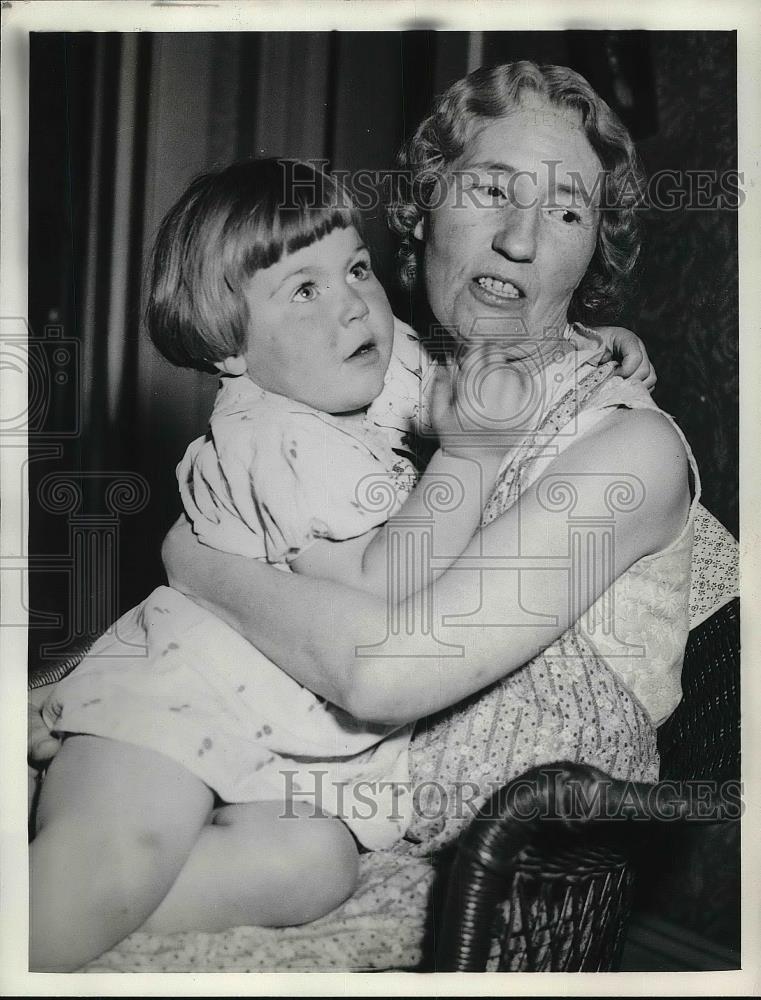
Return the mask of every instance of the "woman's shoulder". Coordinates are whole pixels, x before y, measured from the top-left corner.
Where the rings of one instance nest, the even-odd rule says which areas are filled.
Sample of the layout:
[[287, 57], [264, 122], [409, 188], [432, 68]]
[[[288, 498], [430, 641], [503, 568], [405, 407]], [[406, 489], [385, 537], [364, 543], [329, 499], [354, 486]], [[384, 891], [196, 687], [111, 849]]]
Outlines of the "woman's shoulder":
[[589, 431], [582, 435], [553, 462], [553, 472], [561, 471], [582, 476], [594, 476], [600, 484], [605, 480], [609, 503], [615, 507], [615, 513], [646, 525], [655, 551], [670, 544], [683, 528], [690, 508], [690, 479], [691, 457], [683, 437], [671, 419], [657, 408], [620, 408], [608, 410]]
[[687, 465], [687, 450], [682, 436], [671, 418], [656, 406], [646, 408], [621, 406], [608, 412], [595, 429], [601, 440], [609, 442], [609, 448], [617, 447], [626, 442], [630, 445], [623, 454], [637, 463], [652, 464], [658, 467], [671, 464], [677, 456], [681, 464]]

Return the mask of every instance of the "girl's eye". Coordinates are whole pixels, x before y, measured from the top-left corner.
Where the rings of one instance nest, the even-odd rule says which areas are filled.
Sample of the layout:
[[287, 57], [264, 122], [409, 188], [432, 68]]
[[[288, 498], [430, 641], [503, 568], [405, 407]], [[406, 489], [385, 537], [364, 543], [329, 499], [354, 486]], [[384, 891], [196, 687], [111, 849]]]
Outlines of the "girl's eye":
[[372, 269], [369, 260], [362, 260], [353, 264], [349, 272], [351, 276], [357, 280], [362, 281], [366, 280], [370, 276]]
[[310, 282], [300, 285], [293, 294], [293, 299], [297, 301], [311, 301], [315, 299], [317, 295], [317, 291], [315, 285]]

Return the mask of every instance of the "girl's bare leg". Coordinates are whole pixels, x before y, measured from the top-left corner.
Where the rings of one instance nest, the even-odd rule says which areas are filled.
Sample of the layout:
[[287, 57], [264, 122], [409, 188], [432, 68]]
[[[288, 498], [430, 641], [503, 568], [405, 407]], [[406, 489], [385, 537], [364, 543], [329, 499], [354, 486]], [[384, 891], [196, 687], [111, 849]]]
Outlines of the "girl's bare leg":
[[197, 778], [165, 756], [131, 745], [90, 736], [76, 736], [66, 740], [52, 762], [42, 788], [38, 810], [37, 834], [30, 847], [30, 970], [35, 971], [71, 971], [77, 969], [141, 926], [162, 900], [185, 863], [211, 813], [213, 798], [209, 789]]
[[140, 929], [149, 932], [169, 933], [185, 930], [217, 931], [241, 925], [282, 926], [309, 922], [335, 908], [353, 892], [357, 881], [358, 855], [354, 839], [340, 819], [315, 815], [312, 804], [295, 802], [288, 809], [297, 816], [283, 817], [283, 803], [260, 802], [250, 804], [225, 806], [216, 812], [211, 823], [203, 829], [186, 863], [168, 894]]

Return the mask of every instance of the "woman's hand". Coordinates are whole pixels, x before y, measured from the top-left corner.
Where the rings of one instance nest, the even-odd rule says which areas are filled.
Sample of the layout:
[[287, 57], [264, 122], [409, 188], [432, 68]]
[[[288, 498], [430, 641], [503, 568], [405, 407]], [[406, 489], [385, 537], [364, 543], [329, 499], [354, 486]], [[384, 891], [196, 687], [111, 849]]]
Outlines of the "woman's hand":
[[[223, 620], [295, 679], [319, 696], [345, 708], [341, 693], [342, 677], [338, 678], [326, 662], [341, 626], [342, 594], [372, 601], [371, 595], [329, 582], [278, 570], [262, 561], [223, 552], [202, 544], [194, 534], [190, 523], [183, 515], [168, 532], [162, 547], [162, 558], [170, 585]], [[331, 602], [328, 614], [321, 609], [323, 592]]]
[[55, 689], [55, 685], [48, 685], [31, 690], [28, 696], [28, 739], [27, 748], [29, 764], [36, 768], [41, 768], [55, 755], [61, 744], [59, 739], [51, 733], [43, 718], [41, 710], [43, 704], [51, 692]]
[[654, 368], [647, 354], [644, 343], [635, 333], [625, 328], [608, 326], [594, 328], [596, 334], [600, 335], [609, 357], [619, 363], [621, 377], [642, 381], [646, 389], [652, 392], [656, 384], [657, 378]]

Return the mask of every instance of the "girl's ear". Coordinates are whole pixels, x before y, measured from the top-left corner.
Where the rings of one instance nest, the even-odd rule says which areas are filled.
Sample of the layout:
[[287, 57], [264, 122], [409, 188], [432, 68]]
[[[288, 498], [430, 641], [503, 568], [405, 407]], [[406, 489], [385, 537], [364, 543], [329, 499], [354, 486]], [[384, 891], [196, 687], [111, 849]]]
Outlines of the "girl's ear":
[[245, 374], [247, 370], [246, 358], [238, 354], [238, 356], [231, 356], [224, 359], [222, 361], [214, 362], [216, 368], [222, 372], [229, 375], [238, 376]]
[[417, 223], [413, 231], [413, 237], [417, 240], [421, 242], [425, 240], [425, 229], [424, 220], [422, 217]]

